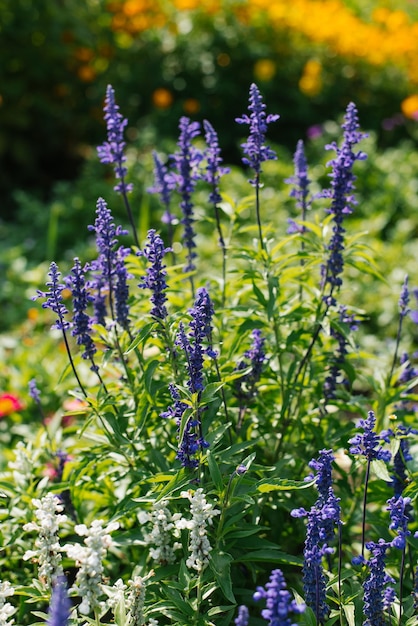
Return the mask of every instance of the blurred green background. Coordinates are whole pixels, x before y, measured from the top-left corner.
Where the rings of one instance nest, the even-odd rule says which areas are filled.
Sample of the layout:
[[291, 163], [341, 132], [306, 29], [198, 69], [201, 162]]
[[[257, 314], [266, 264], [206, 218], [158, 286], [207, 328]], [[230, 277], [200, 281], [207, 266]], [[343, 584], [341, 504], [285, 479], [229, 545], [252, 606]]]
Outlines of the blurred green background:
[[250, 82], [256, 81], [271, 109], [280, 113], [283, 121], [272, 130], [272, 139], [290, 148], [314, 126], [340, 115], [350, 99], [357, 103], [363, 127], [378, 132], [379, 145], [392, 145], [410, 133], [414, 111], [418, 113], [418, 103], [412, 100], [404, 115], [401, 104], [418, 90], [418, 3], [414, 1], [368, 2], [357, 0], [298, 0], [292, 1], [238, 0], [61, 0], [35, 3], [30, 0], [0, 0], [0, 158], [1, 218], [14, 219], [19, 202], [15, 190], [34, 191], [40, 200], [47, 199], [56, 180], [74, 180], [93, 146], [104, 139], [101, 107], [107, 82], [112, 84], [130, 124], [128, 138], [141, 143], [154, 141], [154, 136], [175, 137], [179, 115], [210, 119], [220, 134], [227, 162], [238, 160], [237, 144], [242, 131], [232, 120], [243, 112]]

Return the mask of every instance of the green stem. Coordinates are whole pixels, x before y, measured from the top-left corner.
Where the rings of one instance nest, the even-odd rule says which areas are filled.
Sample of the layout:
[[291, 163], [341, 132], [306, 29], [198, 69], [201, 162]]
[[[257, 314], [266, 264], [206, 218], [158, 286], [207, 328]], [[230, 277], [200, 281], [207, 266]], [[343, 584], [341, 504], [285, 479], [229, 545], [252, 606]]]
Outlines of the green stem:
[[263, 238], [261, 219], [260, 212], [260, 176], [258, 172], [256, 173], [255, 182], [256, 204], [256, 216], [258, 228], [260, 245], [261, 250], [265, 250]]

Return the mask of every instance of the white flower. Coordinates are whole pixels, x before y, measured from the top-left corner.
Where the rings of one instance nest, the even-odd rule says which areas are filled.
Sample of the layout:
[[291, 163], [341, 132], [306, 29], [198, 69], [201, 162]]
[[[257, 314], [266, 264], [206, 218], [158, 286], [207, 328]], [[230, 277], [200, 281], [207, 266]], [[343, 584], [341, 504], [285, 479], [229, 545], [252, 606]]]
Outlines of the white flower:
[[5, 601], [6, 598], [14, 595], [14, 589], [8, 581], [2, 582], [0, 580], [0, 626], [10, 626], [14, 623], [14, 619], [10, 620], [10, 617], [18, 610], [9, 603]]
[[136, 576], [131, 580], [128, 583], [130, 591], [126, 604], [129, 611], [127, 618], [127, 622], [128, 626], [142, 626], [144, 623], [144, 617], [143, 613], [145, 598], [146, 583], [150, 577], [154, 576], [154, 571], [152, 569], [145, 577]]
[[120, 525], [116, 522], [112, 522], [103, 528], [103, 520], [94, 520], [89, 528], [85, 524], [75, 525], [75, 531], [80, 537], [85, 537], [84, 546], [78, 544], [74, 545], [68, 544], [62, 549], [67, 552], [68, 557], [73, 559], [79, 568], [77, 573], [75, 582], [70, 591], [74, 592], [82, 598], [79, 608], [80, 613], [87, 614], [94, 610], [103, 608], [103, 604], [99, 599], [103, 592], [102, 582], [103, 568], [102, 561], [106, 553], [107, 549], [113, 545], [113, 541], [109, 533], [117, 529]]
[[52, 580], [57, 577], [63, 574], [61, 563], [62, 558], [60, 552], [61, 548], [59, 543], [58, 534], [60, 524], [67, 520], [67, 516], [61, 513], [64, 507], [57, 496], [53, 494], [48, 494], [41, 499], [33, 499], [32, 502], [35, 508], [35, 515], [37, 521], [27, 523], [22, 527], [26, 531], [34, 531], [38, 533], [35, 543], [35, 550], [29, 550], [23, 555], [24, 560], [33, 559], [38, 562], [38, 575], [40, 580], [51, 586]]
[[162, 564], [169, 564], [175, 562], [175, 551], [181, 547], [180, 542], [173, 542], [173, 535], [178, 537], [177, 524], [179, 514], [172, 515], [168, 508], [168, 503], [165, 499], [158, 502], [154, 503], [152, 512], [149, 517], [153, 524], [152, 530], [146, 537], [146, 541], [154, 546], [150, 548], [150, 554], [152, 558]]
[[181, 519], [177, 523], [177, 527], [185, 527], [190, 530], [189, 551], [190, 555], [186, 562], [187, 568], [194, 569], [200, 573], [208, 563], [209, 559], [209, 554], [212, 549], [208, 539], [206, 530], [207, 524], [212, 525], [214, 516], [220, 514], [219, 510], [213, 508], [211, 504], [207, 502], [202, 487], [193, 492], [189, 491], [181, 493], [181, 496], [189, 499], [192, 519], [187, 521]]

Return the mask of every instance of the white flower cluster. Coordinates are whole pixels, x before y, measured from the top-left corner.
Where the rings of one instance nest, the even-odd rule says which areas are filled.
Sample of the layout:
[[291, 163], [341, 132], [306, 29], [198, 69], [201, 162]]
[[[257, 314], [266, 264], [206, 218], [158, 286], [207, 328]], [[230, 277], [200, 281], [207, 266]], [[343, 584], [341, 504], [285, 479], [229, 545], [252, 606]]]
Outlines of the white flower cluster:
[[36, 459], [34, 457], [38, 455], [33, 451], [31, 445], [26, 445], [21, 441], [19, 441], [16, 446], [14, 451], [15, 455], [15, 460], [8, 463], [8, 468], [12, 470], [13, 482], [18, 487], [24, 488], [33, 480], [33, 470]]
[[179, 532], [177, 529], [177, 523], [181, 518], [181, 514], [176, 514], [172, 515], [168, 508], [168, 501], [162, 500], [154, 504], [152, 513], [146, 518], [154, 524], [151, 531], [146, 537], [146, 542], [156, 547], [150, 547], [150, 554], [153, 559], [161, 564], [169, 564], [175, 562], [175, 551], [181, 548], [181, 543], [176, 542], [172, 545], [172, 536], [179, 536]]
[[2, 582], [0, 580], [0, 626], [11, 626], [14, 622], [14, 620], [9, 618], [18, 610], [5, 600], [7, 598], [14, 595], [14, 589], [8, 581]]
[[79, 608], [80, 613], [85, 614], [89, 614], [91, 610], [100, 610], [104, 608], [102, 603], [99, 598], [103, 593], [102, 584], [103, 566], [102, 562], [108, 548], [112, 547], [113, 543], [110, 533], [119, 527], [118, 522], [112, 522], [103, 528], [103, 520], [94, 520], [89, 528], [85, 524], [75, 525], [75, 532], [81, 537], [85, 537], [84, 546], [68, 544], [62, 549], [67, 552], [68, 557], [74, 560], [79, 568], [76, 577], [75, 583], [70, 591], [78, 594], [82, 599]]
[[27, 523], [22, 527], [26, 531], [36, 531], [38, 534], [35, 543], [36, 550], [29, 550], [23, 555], [24, 560], [33, 559], [38, 563], [38, 576], [41, 581], [51, 586], [53, 579], [63, 574], [61, 563], [62, 559], [60, 552], [61, 548], [59, 543], [58, 534], [60, 524], [67, 520], [67, 516], [61, 513], [64, 508], [58, 497], [53, 494], [48, 494], [41, 499], [33, 499], [32, 503], [35, 508], [35, 515], [37, 521]]
[[194, 569], [200, 574], [209, 561], [209, 554], [212, 549], [207, 536], [207, 524], [212, 525], [214, 516], [220, 514], [219, 510], [213, 508], [211, 504], [207, 502], [202, 487], [194, 491], [181, 492], [182, 497], [189, 499], [190, 503], [191, 520], [187, 520], [183, 518], [177, 522], [177, 528], [186, 528], [190, 530], [189, 550], [190, 555], [186, 562], [187, 568]]
[[142, 626], [144, 622], [143, 610], [145, 599], [145, 580], [139, 576], [135, 576], [134, 579], [129, 581], [130, 592], [127, 600], [128, 616], [127, 622], [129, 626]]

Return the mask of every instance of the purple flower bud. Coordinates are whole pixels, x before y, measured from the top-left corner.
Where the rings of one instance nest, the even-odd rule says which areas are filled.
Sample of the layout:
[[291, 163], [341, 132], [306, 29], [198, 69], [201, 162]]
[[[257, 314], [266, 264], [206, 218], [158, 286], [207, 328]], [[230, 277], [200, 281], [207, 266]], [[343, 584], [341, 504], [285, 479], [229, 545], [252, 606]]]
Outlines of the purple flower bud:
[[238, 609], [238, 615], [236, 619], [234, 621], [235, 626], [248, 626], [249, 622], [249, 613], [248, 609], [245, 605], [241, 605]]
[[249, 182], [255, 186], [261, 172], [261, 164], [266, 161], [278, 159], [273, 150], [265, 144], [265, 137], [269, 124], [278, 120], [280, 116], [276, 114], [272, 114], [266, 115], [266, 106], [263, 102], [261, 94], [257, 86], [253, 83], [250, 87], [249, 94], [249, 103], [248, 107], [249, 115], [245, 114], [242, 117], [235, 120], [238, 124], [245, 124], [249, 125], [249, 136], [247, 142], [241, 144], [243, 151], [246, 156], [242, 158], [243, 163], [251, 167], [254, 171], [256, 175], [256, 179]]
[[47, 626], [68, 626], [71, 606], [67, 591], [66, 580], [64, 576], [60, 576], [55, 582], [52, 593], [48, 614]]
[[48, 275], [51, 279], [45, 285], [50, 288], [47, 292], [43, 292], [37, 289], [37, 294], [31, 299], [35, 300], [41, 297], [47, 299], [42, 305], [43, 308], [52, 310], [58, 317], [56, 321], [50, 328], [65, 331], [71, 327], [71, 323], [65, 320], [64, 316], [69, 313], [62, 301], [62, 292], [65, 288], [65, 286], [59, 282], [61, 274], [56, 263], [52, 262], [49, 269]]
[[105, 104], [104, 108], [107, 127], [107, 141], [97, 148], [98, 155], [101, 162], [105, 164], [114, 164], [114, 169], [116, 177], [122, 181], [113, 188], [119, 192], [125, 194], [133, 190], [132, 184], [126, 184], [125, 179], [127, 172], [127, 168], [123, 165], [126, 161], [126, 157], [124, 153], [125, 143], [123, 139], [124, 129], [128, 122], [119, 112], [119, 107], [115, 102], [115, 93], [111, 85], [107, 85]]
[[363, 429], [363, 434], [358, 434], [349, 440], [350, 445], [350, 453], [352, 454], [364, 456], [369, 461], [376, 459], [383, 460], [388, 463], [391, 459], [391, 455], [390, 451], [383, 450], [379, 442], [380, 437], [374, 432], [374, 430], [376, 419], [373, 411], [369, 411], [368, 416], [366, 420], [359, 420], [359, 427]]
[[[346, 110], [345, 121], [342, 127], [344, 131], [344, 138], [341, 148], [334, 142], [325, 148], [335, 150], [336, 158], [327, 163], [332, 166], [331, 179], [331, 189], [323, 192], [322, 196], [332, 199], [329, 211], [333, 216], [334, 221], [333, 232], [328, 248], [329, 252], [328, 262], [322, 266], [321, 271], [324, 284], [329, 283], [331, 288], [331, 293], [342, 284], [341, 276], [344, 266], [343, 252], [344, 248], [344, 232], [343, 223], [346, 216], [352, 212], [352, 206], [356, 204], [353, 192], [356, 178], [351, 171], [356, 160], [364, 160], [367, 156], [361, 151], [353, 152], [353, 147], [366, 136], [358, 130], [359, 128], [357, 110], [354, 104], [350, 103]], [[331, 297], [331, 304], [335, 304], [334, 298]]]
[[291, 614], [297, 615], [305, 611], [305, 605], [296, 603], [288, 590], [283, 574], [280, 569], [276, 569], [271, 572], [269, 582], [263, 587], [257, 587], [256, 591], [253, 595], [253, 600], [258, 601], [265, 598], [266, 602], [266, 608], [262, 610], [261, 614], [264, 619], [274, 626], [291, 626]]
[[[82, 359], [93, 359], [96, 352], [96, 347], [91, 336], [91, 318], [86, 312], [87, 307], [93, 298], [87, 291], [84, 271], [78, 258], [75, 258], [73, 267], [70, 274], [67, 278], [67, 284], [72, 293], [73, 307], [73, 328], [71, 333], [77, 340], [77, 345], [83, 345], [85, 349], [82, 355]], [[93, 365], [96, 371], [98, 369]]]
[[193, 204], [191, 198], [197, 180], [201, 178], [198, 168], [203, 157], [202, 152], [192, 145], [192, 141], [196, 136], [200, 134], [200, 126], [198, 122], [192, 122], [186, 117], [181, 117], [179, 124], [180, 133], [178, 142], [177, 144], [179, 150], [170, 157], [178, 173], [172, 175], [181, 198], [180, 206], [183, 214], [182, 224], [184, 225], [183, 241], [187, 249], [187, 263], [183, 270], [187, 272], [195, 270], [194, 259], [196, 256], [194, 249], [196, 245], [194, 240], [195, 234], [193, 226], [194, 222]]
[[146, 276], [142, 277], [139, 287], [143, 288], [147, 288], [152, 291], [152, 295], [150, 299], [153, 306], [151, 311], [151, 315], [160, 320], [164, 320], [167, 315], [167, 310], [165, 304], [167, 297], [165, 292], [167, 288], [166, 279], [167, 273], [163, 261], [164, 255], [172, 249], [166, 248], [161, 238], [153, 228], [148, 231], [148, 243], [146, 244], [142, 253], [146, 258], [150, 264], [146, 271]]

